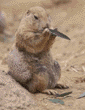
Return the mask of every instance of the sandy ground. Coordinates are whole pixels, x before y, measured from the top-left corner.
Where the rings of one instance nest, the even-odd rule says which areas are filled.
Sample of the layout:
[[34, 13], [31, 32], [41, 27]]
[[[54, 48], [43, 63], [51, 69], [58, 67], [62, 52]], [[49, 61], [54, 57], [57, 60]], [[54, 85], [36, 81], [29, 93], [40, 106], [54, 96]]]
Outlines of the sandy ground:
[[[77, 99], [84, 91], [85, 93], [85, 1], [83, 0], [71, 0], [73, 1], [68, 3], [59, 5], [55, 3], [58, 0], [46, 0], [48, 1], [42, 0], [35, 0], [37, 1], [31, 0], [3, 0], [2, 3], [2, 8], [7, 24], [6, 31], [10, 36], [2, 38], [0, 36], [0, 110], [85, 110], [85, 98]], [[72, 94], [67, 97], [57, 98], [64, 101], [64, 105], [63, 105], [56, 103], [56, 104], [49, 101], [49, 99], [51, 99], [55, 98], [55, 96], [42, 94], [40, 93], [36, 94], [32, 94], [30, 93], [24, 88], [20, 85], [8, 75], [5, 73], [8, 71], [8, 67], [4, 60], [2, 60], [6, 57], [10, 50], [14, 41], [15, 37], [14, 35], [19, 24], [23, 13], [26, 10], [32, 6], [36, 6], [35, 5], [43, 6], [48, 12], [53, 20], [54, 26], [55, 27], [57, 27], [60, 32], [62, 32], [71, 38], [71, 41], [70, 41], [63, 39], [57, 37], [55, 42], [51, 50], [54, 59], [55, 59], [60, 63], [62, 71], [62, 75], [60, 80], [59, 83], [61, 83], [65, 84], [69, 86], [69, 89], [65, 90], [56, 89], [57, 93], [62, 93], [72, 91]]]

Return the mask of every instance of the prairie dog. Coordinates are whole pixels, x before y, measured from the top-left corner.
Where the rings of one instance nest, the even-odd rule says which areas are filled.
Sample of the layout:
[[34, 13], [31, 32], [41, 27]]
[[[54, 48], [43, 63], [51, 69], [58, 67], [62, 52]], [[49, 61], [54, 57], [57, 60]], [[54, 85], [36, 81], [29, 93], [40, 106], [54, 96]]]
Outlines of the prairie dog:
[[55, 39], [55, 35], [54, 37], [49, 30], [52, 26], [51, 20], [49, 16], [45, 10], [41, 7], [32, 7], [25, 13], [22, 19], [18, 29], [15, 35], [16, 35], [16, 40], [14, 48], [9, 54], [8, 59], [8, 63], [10, 74], [12, 77], [23, 85], [25, 85], [28, 90], [33, 93], [37, 92], [41, 92], [45, 90], [46, 89], [52, 89], [56, 87], [57, 85], [57, 83], [60, 78], [61, 74], [61, 70], [59, 65], [58, 62], [54, 61], [51, 54], [50, 53], [50, 49]]

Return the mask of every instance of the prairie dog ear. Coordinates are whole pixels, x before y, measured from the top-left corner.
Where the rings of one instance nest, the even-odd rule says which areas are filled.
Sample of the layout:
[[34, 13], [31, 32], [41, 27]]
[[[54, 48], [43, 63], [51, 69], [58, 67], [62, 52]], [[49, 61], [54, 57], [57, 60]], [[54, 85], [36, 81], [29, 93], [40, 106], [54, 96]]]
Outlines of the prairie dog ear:
[[30, 10], [28, 10], [26, 14], [28, 15], [30, 12]]
[[30, 10], [29, 10], [25, 12], [25, 15], [29, 15], [30, 14]]

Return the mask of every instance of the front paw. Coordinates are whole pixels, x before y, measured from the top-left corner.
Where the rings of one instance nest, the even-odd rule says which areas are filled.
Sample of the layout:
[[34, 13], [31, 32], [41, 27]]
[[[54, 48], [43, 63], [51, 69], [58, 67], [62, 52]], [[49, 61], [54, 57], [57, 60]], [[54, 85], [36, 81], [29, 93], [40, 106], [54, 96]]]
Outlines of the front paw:
[[45, 28], [42, 34], [43, 34], [44, 37], [48, 37], [48, 40], [51, 34], [50, 30], [47, 28]]

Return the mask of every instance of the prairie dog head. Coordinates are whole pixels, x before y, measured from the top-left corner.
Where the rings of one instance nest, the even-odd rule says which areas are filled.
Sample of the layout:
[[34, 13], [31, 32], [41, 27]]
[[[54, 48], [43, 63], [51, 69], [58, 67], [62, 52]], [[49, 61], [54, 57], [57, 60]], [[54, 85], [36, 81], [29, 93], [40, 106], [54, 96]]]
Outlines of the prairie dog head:
[[21, 50], [33, 53], [38, 53], [43, 51], [47, 49], [43, 49], [46, 47], [50, 48], [49, 44], [50, 45], [52, 45], [53, 40], [55, 39], [54, 37], [50, 38], [51, 33], [49, 29], [52, 28], [52, 24], [50, 16], [49, 16], [45, 10], [41, 7], [34, 7], [30, 8], [27, 12], [26, 11], [22, 19], [18, 29], [16, 33], [16, 47], [20, 50]]
[[39, 32], [46, 28], [51, 28], [51, 18], [50, 17], [45, 10], [46, 9], [44, 9], [41, 7], [34, 7], [30, 8], [27, 12], [26, 11], [21, 21], [20, 25], [18, 29], [19, 31], [24, 32], [24, 31], [27, 32]]

